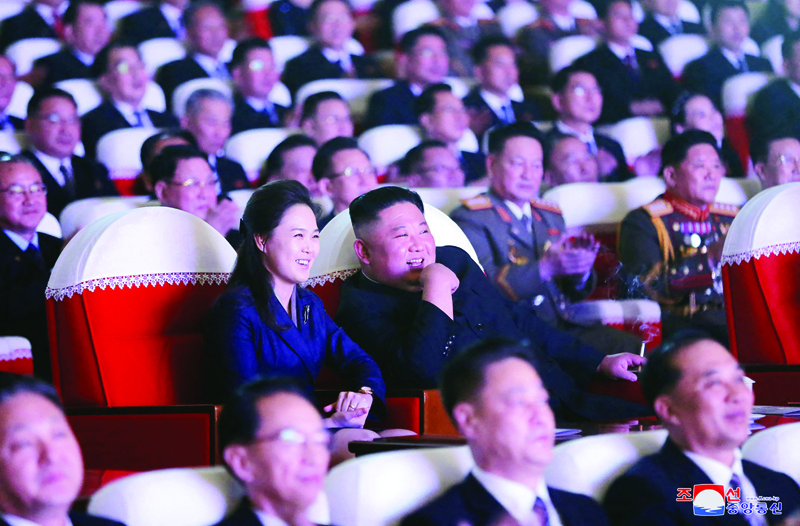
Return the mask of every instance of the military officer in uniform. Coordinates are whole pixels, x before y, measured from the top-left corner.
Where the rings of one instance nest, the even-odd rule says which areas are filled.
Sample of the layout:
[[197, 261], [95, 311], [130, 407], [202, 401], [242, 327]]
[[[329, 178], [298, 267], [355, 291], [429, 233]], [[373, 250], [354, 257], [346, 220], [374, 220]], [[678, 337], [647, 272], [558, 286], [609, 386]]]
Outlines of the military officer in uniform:
[[543, 175], [543, 154], [538, 131], [529, 123], [519, 122], [490, 132], [487, 168], [491, 183], [489, 192], [464, 201], [451, 215], [470, 240], [487, 275], [508, 299], [528, 303], [540, 318], [607, 353], [622, 352], [637, 352], [642, 340], [616, 329], [595, 325], [587, 326], [575, 323], [570, 317], [568, 306], [571, 302], [584, 299], [590, 295], [596, 283], [596, 276], [592, 269], [600, 245], [588, 234], [568, 235], [560, 209], [556, 205], [536, 198]]
[[714, 138], [709, 132], [690, 130], [671, 138], [662, 150], [662, 173], [667, 185], [667, 191], [652, 202], [629, 213], [621, 224], [619, 246], [623, 290], [629, 297], [647, 297], [659, 302], [662, 310], [662, 326], [665, 336], [684, 328], [692, 327], [704, 330], [726, 346], [728, 339], [719, 266], [724, 238], [738, 210], [736, 206], [714, 202], [724, 170]]

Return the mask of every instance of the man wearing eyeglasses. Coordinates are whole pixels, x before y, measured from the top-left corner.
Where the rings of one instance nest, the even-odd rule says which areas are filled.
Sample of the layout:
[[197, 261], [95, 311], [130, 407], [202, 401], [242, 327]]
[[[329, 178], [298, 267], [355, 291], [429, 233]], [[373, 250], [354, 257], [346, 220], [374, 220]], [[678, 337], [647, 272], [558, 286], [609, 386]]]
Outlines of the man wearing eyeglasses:
[[225, 405], [219, 419], [219, 438], [225, 464], [228, 471], [242, 483], [247, 497], [230, 516], [216, 526], [275, 525], [310, 526], [314, 520], [312, 508], [322, 489], [330, 457], [329, 448], [330, 434], [323, 426], [322, 418], [301, 387], [287, 378], [272, 378], [254, 381], [241, 387]]
[[444, 142], [436, 140], [426, 140], [419, 145], [411, 149], [400, 163], [400, 173], [411, 188], [456, 188], [463, 187], [465, 176], [457, 158], [453, 154]]
[[776, 137], [756, 137], [751, 142], [750, 151], [754, 164], [754, 168], [759, 179], [763, 190], [782, 184], [800, 181], [800, 141], [794, 137], [786, 136], [778, 136]]
[[353, 137], [353, 124], [349, 107], [347, 103], [336, 91], [323, 91], [309, 96], [303, 104], [300, 126], [303, 131], [320, 145], [335, 137]]
[[92, 197], [117, 195], [117, 191], [113, 183], [109, 178], [108, 170], [101, 164], [74, 154], [75, 147], [80, 139], [81, 125], [75, 100], [70, 94], [59, 89], [50, 87], [37, 90], [29, 101], [25, 126], [30, 145], [22, 154], [27, 157], [38, 171], [47, 189], [47, 210], [57, 217], [70, 202], [80, 199]]
[[179, 209], [192, 214], [205, 221], [223, 235], [236, 248], [241, 240], [238, 230], [238, 224], [241, 214], [237, 205], [227, 198], [217, 198], [217, 185], [219, 181], [212, 170], [204, 153], [195, 147], [179, 145], [165, 147], [151, 162], [148, 169], [152, 179], [156, 197], [163, 206]]
[[272, 101], [271, 96], [274, 86], [279, 80], [279, 74], [276, 69], [272, 51], [268, 43], [263, 39], [254, 37], [241, 41], [235, 49], [229, 67], [236, 92], [234, 98], [234, 111], [232, 119], [232, 134], [252, 129], [281, 127], [289, 108]]
[[0, 336], [23, 336], [31, 342], [36, 376], [49, 380], [51, 375], [44, 294], [51, 270], [61, 250], [61, 240], [43, 233], [37, 233], [36, 229], [46, 212], [46, 197], [47, 189], [35, 167], [23, 156], [0, 157], [0, 251]]
[[353, 199], [373, 189], [377, 186], [376, 172], [365, 152], [360, 149], [355, 139], [347, 137], [337, 137], [323, 144], [317, 152], [312, 163], [312, 172], [319, 186], [320, 194], [330, 197], [333, 202], [333, 209], [329, 215], [317, 221], [320, 230], [338, 214], [348, 208]]

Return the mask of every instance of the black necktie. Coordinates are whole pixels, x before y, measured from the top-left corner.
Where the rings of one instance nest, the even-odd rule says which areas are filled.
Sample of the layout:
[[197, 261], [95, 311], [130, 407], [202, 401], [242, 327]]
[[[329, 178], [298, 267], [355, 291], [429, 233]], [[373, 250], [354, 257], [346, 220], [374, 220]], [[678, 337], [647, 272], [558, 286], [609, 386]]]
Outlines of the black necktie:
[[143, 114], [143, 111], [134, 111], [134, 114], [136, 121], [133, 127], [144, 128], [145, 126]]
[[513, 108], [510, 102], [502, 107], [503, 113], [503, 119], [506, 124], [511, 124], [515, 122], [515, 117], [514, 113]]
[[745, 73], [749, 71], [749, 69], [745, 57], [742, 57], [738, 59], [738, 71], [741, 73]]
[[73, 177], [69, 170], [63, 162], [59, 167], [59, 171], [63, 178], [64, 182], [63, 188], [70, 197], [74, 197], [75, 193], [75, 186]]
[[534, 506], [533, 510], [534, 514], [538, 520], [540, 526], [549, 526], [549, 518], [547, 512], [546, 506], [544, 502], [541, 498], [537, 496]]
[[266, 103], [262, 109], [261, 113], [267, 116], [269, 120], [272, 125], [279, 125], [275, 110], [272, 104]]
[[34, 262], [38, 268], [43, 269], [45, 268], [45, 263], [42, 255], [39, 249], [31, 242], [26, 250], [25, 254], [29, 256]]
[[[751, 515], [742, 514], [742, 517], [752, 526], [761, 526], [765, 524], [765, 521], [762, 516], [755, 513], [749, 514]], [[745, 502], [745, 497], [743, 491], [741, 488], [741, 484], [739, 476], [735, 473], [733, 473], [731, 480], [729, 484], [729, 488], [734, 491], [738, 489], [740, 490], [740, 502]]]

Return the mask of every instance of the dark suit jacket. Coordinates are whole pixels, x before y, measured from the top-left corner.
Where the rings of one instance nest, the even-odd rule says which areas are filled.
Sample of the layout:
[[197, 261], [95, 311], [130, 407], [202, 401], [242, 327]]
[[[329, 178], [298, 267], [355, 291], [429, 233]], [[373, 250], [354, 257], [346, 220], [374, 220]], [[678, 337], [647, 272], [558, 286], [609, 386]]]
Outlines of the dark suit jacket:
[[783, 11], [784, 9], [782, 5], [778, 3], [769, 3], [766, 7], [758, 19], [753, 22], [751, 26], [750, 36], [760, 45], [770, 38], [776, 35], [786, 35], [794, 31], [789, 25]]
[[10, 115], [6, 115], [6, 117], [11, 124], [15, 131], [25, 131], [24, 120]]
[[173, 94], [176, 88], [187, 81], [200, 78], [208, 78], [209, 76], [205, 70], [190, 55], [186, 58], [171, 62], [160, 67], [156, 74], [155, 79], [164, 91], [168, 106], [171, 107]]
[[304, 9], [297, 6], [289, 0], [277, 0], [269, 4], [268, 13], [268, 17], [273, 36], [289, 35], [308, 36], [307, 25], [309, 16], [308, 9]]
[[271, 307], [278, 324], [288, 328], [279, 333], [267, 326], [259, 316], [249, 287], [232, 287], [220, 296], [209, 313], [206, 334], [206, 344], [211, 365], [210, 378], [215, 385], [211, 388], [216, 394], [215, 400], [224, 400], [237, 387], [258, 376], [292, 376], [307, 387], [309, 395], [313, 397], [314, 384], [323, 364], [341, 375], [353, 391], [367, 385], [374, 390], [376, 402], [373, 406], [373, 413], [380, 417], [385, 407], [376, 401], [385, 399], [385, 386], [378, 365], [335, 324], [324, 310], [322, 301], [312, 292], [297, 286], [297, 317], [299, 326], [295, 326], [275, 296], [271, 297]]
[[35, 61], [34, 67], [42, 70], [44, 74], [41, 85], [51, 85], [62, 80], [75, 79], [90, 79], [94, 78], [91, 68], [78, 59], [72, 51], [66, 47], [58, 52], [41, 58]]
[[[292, 59], [286, 63], [281, 79], [289, 89], [293, 96], [301, 86], [312, 81], [322, 79], [332, 79], [345, 78], [345, 74], [341, 67], [328, 61], [318, 46], [312, 46], [304, 53]], [[351, 59], [357, 78], [376, 78], [380, 76], [379, 66], [375, 60], [367, 56], [351, 55]]]
[[365, 127], [370, 128], [383, 125], [398, 124], [416, 125], [418, 121], [414, 106], [416, 98], [412, 92], [407, 81], [397, 81], [393, 86], [373, 93], [369, 101]]
[[8, 46], [20, 40], [31, 38], [49, 38], [56, 39], [58, 38], [54, 30], [38, 13], [33, 6], [33, 4], [31, 4], [18, 14], [5, 20], [0, 23], [0, 49], [4, 53]]
[[121, 39], [137, 45], [146, 40], [157, 38], [177, 38], [175, 33], [162, 13], [157, 3], [153, 6], [144, 8], [129, 15], [123, 18], [119, 22], [119, 28], [118, 32]]
[[[632, 178], [633, 176], [628, 166], [624, 153], [620, 144], [615, 140], [594, 130], [594, 137], [598, 150], [604, 150], [612, 155], [617, 162], [617, 167], [611, 172], [604, 176], [598, 173], [600, 182], [621, 182]], [[555, 125], [545, 134], [544, 139], [546, 148], [551, 148], [556, 140], [557, 140], [565, 135]]]
[[[471, 472], [465, 480], [449, 489], [435, 500], [408, 516], [401, 522], [401, 526], [455, 526], [466, 523], [472, 526], [490, 526], [505, 515], [505, 509], [480, 483]], [[604, 511], [595, 501], [586, 496], [556, 489], [548, 488], [550, 498], [564, 526], [602, 526], [608, 524]]]
[[31, 342], [36, 376], [49, 381], [51, 373], [45, 304], [45, 292], [51, 271], [62, 249], [62, 240], [42, 233], [38, 233], [39, 247], [45, 266], [39, 266], [36, 261], [22, 251], [4, 232], [0, 229], [0, 336], [23, 336]]
[[216, 165], [215, 170], [220, 182], [222, 195], [224, 195], [234, 190], [250, 188], [250, 183], [242, 166], [236, 161], [223, 157], [216, 157]]
[[575, 26], [572, 30], [565, 31], [555, 24], [551, 15], [542, 9], [540, 13], [540, 18], [519, 30], [517, 36], [517, 42], [523, 52], [520, 58], [520, 80], [525, 85], [538, 85], [547, 84], [550, 76], [549, 51], [552, 43], [563, 37], [588, 33], [587, 25], [577, 20]]
[[268, 115], [258, 112], [249, 105], [244, 98], [239, 95], [234, 95], [234, 110], [232, 118], [232, 135], [244, 131], [261, 128], [271, 128], [280, 127], [289, 111], [289, 108], [274, 103], [275, 113], [278, 119], [278, 123], [273, 123], [270, 119]]
[[[82, 141], [88, 158], [95, 158], [97, 143], [102, 136], [112, 131], [132, 127], [125, 118], [110, 101], [105, 101], [101, 105], [87, 113], [81, 118], [82, 130]], [[171, 113], [162, 113], [151, 110], [146, 111], [155, 128], [179, 127], [179, 122]]]
[[[639, 25], [638, 33], [646, 38], [657, 48], [658, 45], [672, 35], [669, 31], [656, 20], [653, 15], [647, 15]], [[705, 31], [702, 25], [695, 23], [681, 20], [682, 30], [681, 34], [697, 34], [704, 35]]]
[[[486, 130], [479, 130], [475, 133], [481, 132], [478, 136], [480, 142], [484, 132], [492, 127], [502, 124], [500, 118], [490, 107], [482, 97], [480, 91], [480, 86], [476, 86], [463, 98], [463, 103], [466, 108], [483, 116], [488, 116]], [[526, 99], [521, 102], [511, 101], [511, 105], [513, 110], [516, 121], [536, 121], [544, 119], [544, 112], [532, 101]]]
[[430, 23], [436, 26], [443, 32], [447, 46], [447, 50], [450, 60], [450, 68], [449, 75], [455, 77], [474, 77], [473, 64], [471, 54], [471, 50], [480, 39], [492, 35], [502, 35], [502, 30], [498, 22], [493, 19], [478, 20], [471, 26], [463, 27], [450, 18], [443, 17]]
[[603, 44], [588, 54], [576, 60], [575, 64], [594, 74], [602, 90], [604, 99], [601, 116], [598, 123], [612, 123], [633, 116], [630, 110], [630, 103], [634, 101], [653, 98], [659, 100], [668, 112], [678, 93], [678, 88], [669, 70], [658, 53], [637, 49], [635, 51], [638, 67], [638, 75], [632, 76], [622, 61], [611, 51], [607, 45]]
[[780, 78], [773, 81], [758, 92], [748, 107], [746, 121], [751, 137], [772, 135], [779, 136], [789, 136], [800, 137], [800, 97], [793, 91], [787, 78]]
[[[728, 79], [740, 73], [721, 52], [720, 48], [714, 48], [702, 57], [691, 62], [685, 66], [681, 80], [684, 87], [690, 91], [705, 94], [719, 107], [721, 107], [721, 93], [724, 82]], [[764, 58], [748, 55], [744, 56], [750, 72], [763, 72], [772, 73], [773, 71], [770, 61]]]
[[[646, 408], [626, 401], [588, 394], [582, 390], [587, 385], [605, 355], [541, 321], [527, 305], [514, 304], [502, 297], [482, 271], [464, 251], [456, 247], [446, 246], [436, 248], [436, 261], [450, 268], [459, 278], [461, 284], [453, 295], [454, 321], [431, 303], [421, 301], [421, 292], [408, 292], [371, 281], [358, 272], [343, 283], [336, 322], [378, 362], [390, 388], [432, 388], [436, 385], [438, 373], [448, 358], [469, 345], [488, 338], [501, 337], [531, 340], [539, 364], [538, 371], [551, 396], [550, 401], [557, 415], [579, 415], [585, 418], [612, 418], [645, 414]], [[564, 408], [568, 408], [575, 413], [564, 412]]]
[[75, 200], [92, 197], [107, 196], [114, 196], [118, 195], [115, 185], [109, 178], [108, 170], [101, 164], [92, 160], [74, 155], [70, 158], [75, 184], [75, 191], [72, 195], [63, 187], [59, 184], [53, 176], [30, 150], [26, 150], [21, 153], [30, 160], [39, 172], [47, 188], [47, 196], [48, 212], [58, 217], [66, 205]]
[[[623, 475], [614, 481], [605, 497], [604, 506], [613, 525], [651, 525], [658, 526], [679, 525], [694, 526], [717, 525], [748, 525], [742, 516], [727, 514], [715, 517], [694, 516], [692, 502], [676, 502], [677, 488], [691, 488], [696, 484], [713, 484], [708, 476], [671, 441], [667, 441], [659, 452], [641, 459]], [[768, 469], [743, 459], [743, 468], [746, 476], [753, 484], [759, 496], [778, 496], [782, 505], [782, 515], [765, 514], [769, 524], [777, 524], [800, 506], [800, 489], [794, 481], [786, 475]]]
[[746, 175], [742, 165], [740, 156], [730, 143], [727, 138], [723, 138], [721, 146], [719, 150], [721, 159], [725, 165], [726, 169], [726, 177], [735, 178], [742, 178]]
[[243, 499], [234, 512], [213, 526], [263, 526], [258, 516], [253, 511], [249, 503], [248, 499]]
[[[110, 519], [79, 513], [69, 513], [69, 517], [74, 526], [125, 526], [121, 523]], [[0, 526], [9, 526], [7, 522], [0, 518]]]
[[465, 175], [465, 182], [468, 183], [480, 179], [486, 175], [486, 156], [481, 152], [473, 152], [461, 151], [460, 166]]

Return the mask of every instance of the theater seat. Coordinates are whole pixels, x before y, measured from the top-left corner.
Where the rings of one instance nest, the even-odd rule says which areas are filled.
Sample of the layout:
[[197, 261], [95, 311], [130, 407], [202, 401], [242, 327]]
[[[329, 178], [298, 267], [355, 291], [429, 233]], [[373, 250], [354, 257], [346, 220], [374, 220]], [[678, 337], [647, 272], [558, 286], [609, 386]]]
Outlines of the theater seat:
[[721, 179], [719, 190], [715, 198], [716, 202], [731, 204], [742, 206], [751, 198], [761, 191], [761, 184], [759, 179], [755, 178], [729, 178], [725, 177]]
[[309, 43], [304, 37], [295, 35], [285, 35], [281, 36], [272, 37], [269, 41], [272, 50], [276, 68], [277, 71], [283, 71], [286, 62], [303, 53], [309, 48]]
[[17, 76], [21, 77], [30, 73], [33, 68], [33, 63], [38, 59], [58, 52], [62, 46], [58, 40], [51, 38], [26, 38], [13, 43], [6, 49], [5, 55], [15, 63]]
[[550, 64], [550, 68], [553, 74], [570, 65], [578, 58], [594, 50], [597, 44], [594, 38], [585, 35], [572, 35], [557, 40], [551, 44], [549, 60]]
[[515, 38], [519, 30], [523, 27], [534, 22], [538, 19], [538, 12], [535, 6], [527, 2], [513, 2], [506, 5], [499, 10], [497, 14], [497, 18], [502, 28], [504, 34], [509, 38]]
[[709, 46], [704, 36], [695, 34], [678, 34], [669, 37], [659, 44], [658, 48], [667, 66], [675, 79], [680, 79], [684, 68], [688, 63], [703, 56], [708, 52]]
[[784, 75], [784, 65], [781, 47], [784, 39], [783, 35], [777, 35], [764, 42], [761, 46], [761, 55], [769, 60], [776, 75]]
[[36, 231], [50, 235], [57, 238], [62, 238], [63, 234], [61, 226], [59, 222], [55, 217], [55, 216], [48, 212], [44, 216], [40, 223], [37, 226]]
[[163, 37], [146, 40], [139, 44], [138, 48], [148, 74], [150, 78], [154, 77], [157, 70], [162, 66], [168, 63], [185, 58], [186, 54], [186, 49], [181, 41], [176, 38]]
[[722, 90], [722, 110], [725, 126], [726, 136], [739, 155], [743, 166], [747, 167], [750, 161], [749, 150], [749, 143], [750, 137], [745, 127], [745, 113], [749, 100], [754, 96], [756, 92], [768, 83], [772, 76], [771, 74], [755, 72], [737, 74], [724, 82]]
[[5, 152], [13, 155], [19, 153], [21, 150], [21, 146], [17, 138], [15, 133], [11, 132], [0, 132], [0, 152]]
[[29, 375], [33, 375], [33, 360], [30, 341], [23, 337], [15, 336], [0, 336], [0, 372]]
[[17, 81], [12, 97], [5, 111], [7, 115], [17, 117], [24, 120], [27, 116], [27, 105], [34, 92], [33, 88], [25, 82]]
[[620, 143], [628, 165], [632, 167], [636, 158], [647, 154], [663, 145], [668, 138], [669, 125], [667, 119], [642, 117], [631, 117], [612, 124], [599, 127], [598, 131], [608, 135]]
[[361, 122], [366, 114], [369, 99], [373, 93], [391, 86], [394, 82], [389, 79], [322, 79], [307, 83], [298, 90], [295, 100], [298, 107], [302, 107], [305, 101], [310, 95], [324, 91], [332, 91], [338, 93], [349, 105], [353, 121]]
[[264, 162], [275, 147], [295, 131], [287, 128], [264, 128], [244, 131], [231, 136], [227, 142], [225, 148], [226, 156], [242, 165], [250, 182], [254, 183], [258, 179], [260, 170]]
[[785, 474], [791, 477], [796, 483], [800, 484], [800, 449], [796, 446], [800, 440], [800, 423], [787, 423], [762, 430], [749, 438], [742, 447], [742, 458], [765, 467]]
[[399, 41], [405, 33], [439, 18], [439, 12], [434, 2], [430, 0], [409, 0], [396, 6], [392, 13], [392, 24], [395, 41]]
[[141, 2], [137, 0], [111, 0], [105, 3], [105, 9], [108, 21], [112, 29], [116, 29], [119, 20], [141, 9], [147, 5], [145, 2]]
[[136, 176], [142, 171], [140, 152], [142, 145], [146, 139], [164, 130], [145, 128], [124, 128], [109, 132], [101, 137], [98, 142], [96, 156], [97, 160], [108, 168], [110, 178], [114, 183], [121, 196], [133, 196], [133, 187]]
[[229, 97], [232, 97], [232, 90], [229, 84], [219, 79], [207, 77], [194, 79], [185, 82], [176, 87], [173, 93], [171, 103], [172, 111], [179, 119], [184, 116], [187, 102], [190, 96], [196, 91], [202, 89], [210, 89], [218, 91]]
[[101, 197], [81, 199], [70, 203], [61, 211], [60, 220], [64, 238], [69, 240], [80, 230], [94, 221], [115, 213], [124, 212], [145, 206], [160, 206], [160, 202], [151, 199], [147, 196], [125, 196], [123, 197]]
[[[423, 132], [419, 126], [395, 124], [375, 127], [365, 131], [358, 139], [359, 146], [367, 153], [374, 166], [381, 172], [391, 164], [399, 160], [412, 148], [418, 145], [423, 140]], [[467, 129], [458, 144], [462, 151], [479, 152], [479, 146], [477, 138], [472, 130]]]
[[103, 99], [102, 95], [94, 82], [88, 79], [69, 79], [55, 83], [55, 87], [63, 90], [72, 95], [76, 102], [78, 115], [82, 116], [101, 104]]

